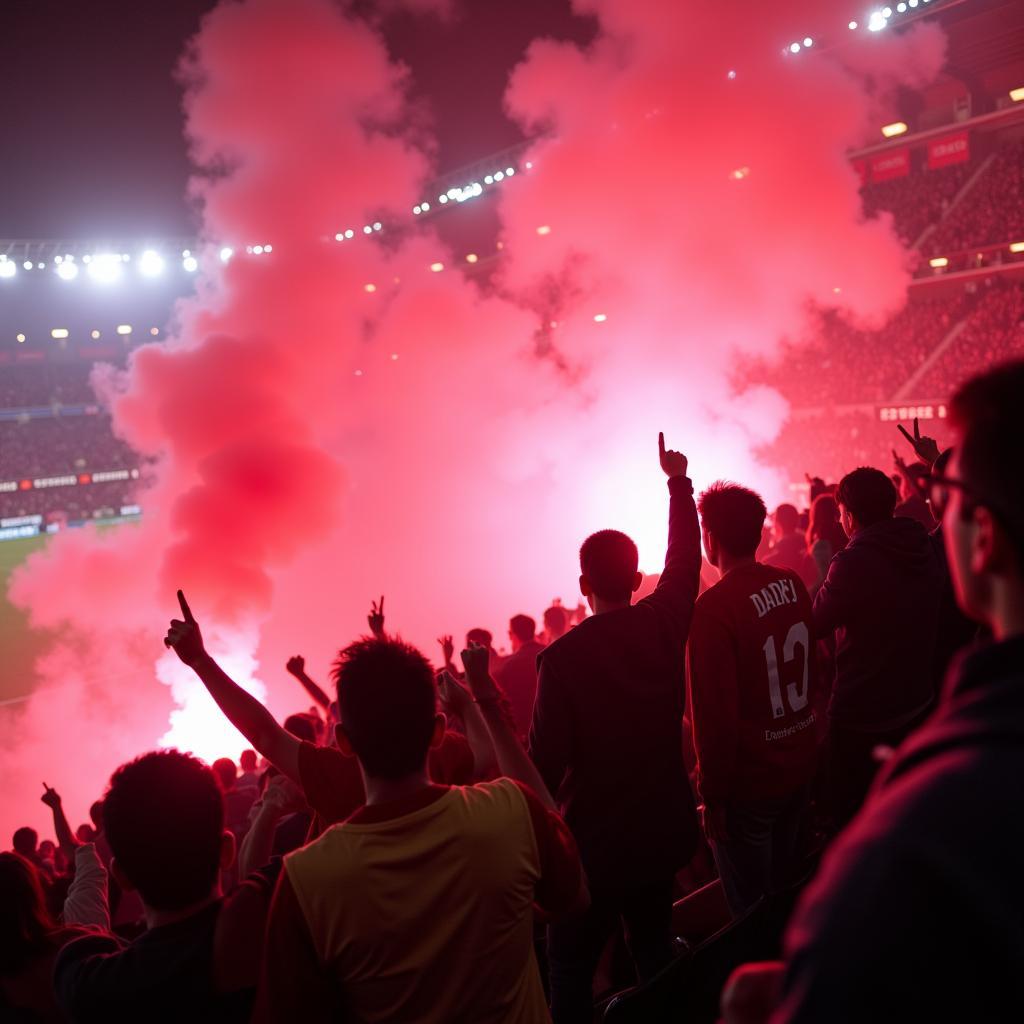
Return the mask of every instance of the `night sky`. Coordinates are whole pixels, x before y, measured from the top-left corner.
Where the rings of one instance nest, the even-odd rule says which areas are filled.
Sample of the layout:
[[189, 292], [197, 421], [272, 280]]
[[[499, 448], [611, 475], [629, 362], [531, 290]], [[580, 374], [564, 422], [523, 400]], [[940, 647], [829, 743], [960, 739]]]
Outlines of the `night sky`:
[[[189, 167], [181, 131], [180, 92], [172, 73], [185, 44], [214, 0], [104, 0], [81, 6], [63, 0], [5, 0], [0, 6], [0, 51], [5, 80], [0, 92], [0, 122], [3, 184], [0, 190], [0, 237], [91, 239], [189, 234], [197, 223], [183, 199]], [[545, 35], [585, 42], [594, 30], [591, 21], [573, 16], [567, 0], [454, 0], [454, 17], [447, 21], [398, 13], [382, 23], [393, 54], [412, 68], [415, 93], [422, 101], [439, 143], [439, 169], [453, 168], [520, 141], [520, 131], [503, 116], [501, 100], [508, 74], [533, 38]]]

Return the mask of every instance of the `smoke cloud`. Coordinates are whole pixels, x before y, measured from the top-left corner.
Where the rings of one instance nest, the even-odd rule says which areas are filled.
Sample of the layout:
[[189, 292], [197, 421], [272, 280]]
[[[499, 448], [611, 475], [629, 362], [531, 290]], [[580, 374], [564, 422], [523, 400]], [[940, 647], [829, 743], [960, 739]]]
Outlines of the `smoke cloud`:
[[[899, 307], [907, 284], [907, 259], [886, 218], [865, 222], [846, 150], [865, 139], [889, 90], [926, 82], [942, 64], [943, 39], [931, 28], [782, 57], [786, 42], [816, 30], [817, 4], [765, 4], [753, 20], [747, 4], [593, 0], [575, 5], [598, 19], [599, 33], [588, 48], [538, 39], [509, 78], [507, 110], [537, 141], [500, 195], [502, 262], [490, 287], [461, 274], [462, 254], [446, 252], [430, 227], [408, 216], [436, 162], [407, 71], [390, 59], [380, 29], [327, 0], [248, 0], [221, 5], [207, 17], [181, 64], [186, 129], [197, 171], [192, 187], [207, 238], [197, 295], [180, 304], [167, 342], [137, 349], [127, 372], [96, 375], [120, 434], [151, 460], [137, 527], [61, 534], [17, 575], [12, 594], [54, 638], [39, 692], [4, 726], [0, 830], [45, 820], [32, 795], [42, 778], [63, 790], [72, 815], [82, 815], [118, 762], [164, 741], [213, 757], [243, 749], [201, 688], [160, 644], [178, 586], [185, 589], [215, 655], [280, 716], [307, 703], [281, 666], [300, 651], [321, 682], [336, 649], [363, 629], [370, 598], [387, 594], [388, 626], [433, 652], [438, 633], [490, 627], [500, 645], [512, 613], [539, 614], [555, 594], [574, 604], [577, 545], [592, 530], [613, 525], [634, 535], [646, 570], [657, 571], [664, 553], [666, 497], [655, 454], [656, 431], [689, 454], [696, 483], [731, 476], [781, 498], [782, 481], [750, 453], [780, 428], [786, 403], [767, 388], [735, 394], [736, 368], [806, 330], [809, 304], [836, 306], [869, 323]], [[269, 243], [272, 252], [247, 256], [245, 246]], [[447, 3], [419, 6], [457, 17]]]

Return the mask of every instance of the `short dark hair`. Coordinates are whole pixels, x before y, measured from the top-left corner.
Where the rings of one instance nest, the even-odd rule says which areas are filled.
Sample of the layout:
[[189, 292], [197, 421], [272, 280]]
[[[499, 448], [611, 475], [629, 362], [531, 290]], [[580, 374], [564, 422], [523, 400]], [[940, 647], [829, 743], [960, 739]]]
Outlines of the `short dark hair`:
[[18, 853], [24, 856], [28, 856], [32, 854], [36, 851], [38, 842], [38, 833], [31, 827], [25, 826], [17, 829], [14, 833], [12, 839], [12, 845], [14, 850]]
[[491, 648], [493, 643], [493, 636], [491, 632], [482, 628], [473, 628], [468, 631], [466, 635], [467, 644], [476, 643], [487, 648]]
[[103, 829], [103, 800], [96, 800], [90, 805], [89, 814], [91, 820], [98, 831]]
[[363, 638], [340, 651], [332, 671], [337, 688], [342, 728], [367, 774], [386, 779], [397, 779], [423, 768], [434, 729], [437, 699], [433, 668], [419, 650], [395, 637], [382, 638]]
[[317, 737], [317, 731], [309, 713], [297, 713], [288, 716], [285, 720], [283, 726], [285, 730], [297, 738], [315, 744]]
[[1021, 453], [1019, 418], [1020, 399], [1024, 392], [1024, 360], [1016, 360], [1001, 365], [966, 382], [954, 395], [950, 404], [950, 418], [960, 435], [957, 451], [959, 476], [970, 487], [969, 500], [988, 508], [1008, 532], [1017, 552], [1018, 562], [1024, 566], [1024, 460]]
[[594, 533], [586, 539], [580, 549], [580, 566], [582, 575], [586, 577], [595, 595], [609, 601], [628, 601], [633, 592], [635, 578], [638, 568], [638, 549], [630, 537], [617, 530], [606, 529]]
[[895, 507], [898, 501], [898, 493], [891, 479], [882, 471], [872, 467], [860, 467], [845, 475], [840, 481], [836, 497], [839, 504], [843, 505], [860, 525], [866, 527], [893, 517]]
[[776, 509], [774, 515], [774, 521], [777, 526], [788, 533], [796, 531], [799, 525], [799, 513], [797, 509], [794, 505], [787, 503], [782, 503]]
[[743, 486], [727, 481], [717, 481], [699, 495], [698, 507], [703, 527], [726, 553], [734, 557], [749, 557], [755, 554], [760, 543], [767, 511], [764, 501], [757, 493]]
[[119, 767], [112, 776], [104, 802], [105, 833], [115, 859], [147, 905], [160, 910], [180, 910], [207, 897], [218, 878], [224, 822], [223, 797], [214, 772], [194, 756], [171, 749], [149, 753]]
[[554, 633], [560, 636], [566, 632], [569, 623], [568, 614], [565, 608], [559, 605], [553, 605], [545, 610], [543, 617], [545, 627], [549, 632]]
[[239, 761], [242, 771], [248, 773], [256, 770], [258, 763], [257, 755], [255, 751], [251, 749], [246, 749], [241, 752]]
[[222, 790], [226, 792], [233, 787], [237, 779], [237, 768], [233, 760], [229, 758], [223, 757], [215, 760], [211, 766], [221, 786]]
[[533, 640], [536, 634], [536, 623], [534, 619], [524, 614], [517, 614], [510, 619], [510, 631], [516, 638], [525, 643]]

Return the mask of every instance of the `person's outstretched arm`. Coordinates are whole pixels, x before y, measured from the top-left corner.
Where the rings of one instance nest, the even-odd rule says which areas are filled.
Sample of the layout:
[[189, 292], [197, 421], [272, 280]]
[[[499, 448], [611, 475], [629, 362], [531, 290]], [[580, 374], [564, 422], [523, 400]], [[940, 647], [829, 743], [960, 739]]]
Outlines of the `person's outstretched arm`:
[[173, 649], [183, 663], [191, 667], [203, 683], [223, 713], [256, 750], [298, 785], [302, 785], [298, 762], [300, 741], [285, 730], [262, 704], [229, 677], [205, 650], [199, 626], [192, 614], [183, 594], [179, 589], [178, 598], [184, 620], [172, 620], [165, 641], [166, 646]]
[[69, 864], [74, 863], [75, 853], [79, 843], [73, 834], [62, 807], [62, 800], [56, 790], [50, 787], [44, 782], [44, 793], [40, 800], [51, 809], [53, 815], [55, 834], [60, 848]]
[[446, 668], [438, 676], [438, 689], [443, 711], [459, 716], [463, 724], [466, 738], [474, 759], [474, 779], [487, 780], [498, 774], [499, 768], [490, 733], [479, 706], [465, 686]]
[[701, 560], [701, 541], [692, 483], [687, 476], [688, 458], [678, 451], [666, 450], [663, 433], [659, 433], [659, 458], [662, 470], [667, 476], [670, 496], [668, 541], [665, 566], [654, 592], [638, 603], [663, 610], [685, 639], [699, 587]]
[[314, 681], [307, 674], [304, 667], [305, 663], [303, 656], [297, 656], [290, 657], [286, 664], [286, 669], [293, 677], [297, 679], [309, 695], [321, 708], [330, 709], [331, 700], [328, 694]]

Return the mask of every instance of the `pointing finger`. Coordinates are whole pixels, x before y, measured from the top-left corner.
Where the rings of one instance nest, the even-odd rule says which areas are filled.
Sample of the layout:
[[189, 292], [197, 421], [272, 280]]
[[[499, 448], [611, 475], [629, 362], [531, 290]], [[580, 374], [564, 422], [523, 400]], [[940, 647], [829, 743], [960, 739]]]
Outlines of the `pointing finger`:
[[663, 432], [659, 432], [658, 441], [659, 439], [659, 455], [663, 457], [666, 453], [664, 434]]
[[195, 623], [195, 620], [183, 593], [183, 591], [179, 589], [177, 595], [180, 607], [184, 617], [185, 622], [190, 623]]

